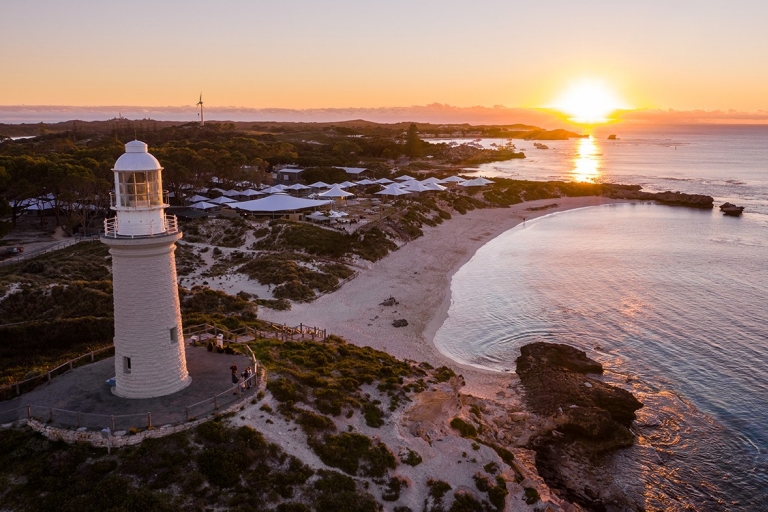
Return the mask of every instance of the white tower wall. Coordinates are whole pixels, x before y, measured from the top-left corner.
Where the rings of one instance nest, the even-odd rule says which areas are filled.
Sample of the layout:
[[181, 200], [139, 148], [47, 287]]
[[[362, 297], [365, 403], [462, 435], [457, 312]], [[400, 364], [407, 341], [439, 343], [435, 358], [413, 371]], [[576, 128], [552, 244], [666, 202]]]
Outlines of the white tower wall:
[[152, 238], [116, 239], [105, 239], [112, 255], [115, 321], [115, 345], [116, 395], [128, 398], [147, 398], [167, 395], [185, 388], [191, 381], [186, 368], [174, 252], [176, 240], [181, 239], [181, 233]]

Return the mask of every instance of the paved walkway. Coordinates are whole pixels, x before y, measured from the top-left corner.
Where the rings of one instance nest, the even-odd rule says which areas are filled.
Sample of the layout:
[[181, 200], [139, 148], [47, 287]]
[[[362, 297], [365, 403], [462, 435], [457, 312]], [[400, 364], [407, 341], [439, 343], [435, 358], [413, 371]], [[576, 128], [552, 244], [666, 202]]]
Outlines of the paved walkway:
[[[248, 356], [220, 354], [207, 351], [205, 347], [187, 347], [186, 352], [187, 367], [193, 381], [187, 388], [171, 395], [148, 399], [126, 399], [115, 396], [104, 382], [115, 375], [114, 357], [77, 368], [70, 372], [54, 379], [50, 385], [45, 385], [12, 400], [0, 403], [0, 420], [7, 423], [14, 419], [9, 411], [19, 408], [19, 418], [26, 418], [26, 406], [33, 403], [33, 414], [37, 415], [45, 408], [61, 409], [81, 413], [81, 418], [69, 418], [63, 413], [54, 413], [54, 423], [68, 423], [73, 426], [79, 420], [85, 425], [96, 427], [98, 422], [106, 420], [94, 416], [89, 420], [89, 415], [144, 415], [151, 412], [153, 426], [183, 421], [186, 407], [204, 401], [229, 390], [232, 386], [229, 367], [235, 361], [240, 372], [253, 363]], [[192, 416], [199, 417], [211, 412], [211, 405], [204, 405], [191, 412]], [[219, 398], [219, 406], [226, 405], [241, 397], [228, 394]]]

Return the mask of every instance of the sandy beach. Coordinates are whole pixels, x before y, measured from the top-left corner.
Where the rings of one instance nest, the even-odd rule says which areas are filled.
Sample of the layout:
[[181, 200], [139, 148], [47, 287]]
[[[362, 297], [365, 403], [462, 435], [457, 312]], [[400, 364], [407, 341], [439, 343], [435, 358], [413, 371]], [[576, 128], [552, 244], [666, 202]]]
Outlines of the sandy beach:
[[[311, 325], [324, 328], [354, 344], [372, 347], [389, 353], [398, 358], [430, 363], [434, 366], [447, 365], [464, 376], [466, 383], [465, 392], [483, 398], [499, 398], [516, 380], [515, 376], [463, 366], [440, 353], [433, 343], [434, 335], [447, 317], [451, 299], [451, 278], [484, 244], [522, 222], [556, 212], [618, 202], [604, 197], [577, 197], [539, 200], [519, 204], [509, 208], [475, 210], [463, 215], [455, 214], [452, 219], [436, 227], [424, 227], [424, 236], [406, 244], [383, 259], [359, 271], [358, 275], [336, 291], [308, 303], [293, 304], [292, 310], [283, 312], [261, 308], [260, 315], [264, 319], [289, 325]], [[408, 326], [397, 328], [392, 325], [394, 319], [407, 319]], [[379, 304], [391, 296], [399, 303], [393, 306], [383, 306]], [[558, 206], [534, 212], [529, 209], [553, 204]]]

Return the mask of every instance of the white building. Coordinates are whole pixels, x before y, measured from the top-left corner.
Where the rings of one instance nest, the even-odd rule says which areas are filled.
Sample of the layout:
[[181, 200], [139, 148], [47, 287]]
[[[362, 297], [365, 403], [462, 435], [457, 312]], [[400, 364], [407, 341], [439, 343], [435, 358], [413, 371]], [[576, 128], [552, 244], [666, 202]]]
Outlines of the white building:
[[127, 398], [148, 398], [168, 395], [183, 389], [192, 382], [187, 370], [183, 341], [175, 259], [175, 243], [183, 235], [178, 229], [175, 216], [164, 214], [168, 205], [163, 193], [160, 164], [147, 150], [147, 145], [139, 140], [126, 143], [126, 152], [118, 158], [114, 166], [115, 192], [112, 196], [112, 207], [117, 217], [105, 220], [105, 232], [101, 241], [109, 246], [112, 257], [115, 328], [115, 363], [116, 379], [115, 394]]

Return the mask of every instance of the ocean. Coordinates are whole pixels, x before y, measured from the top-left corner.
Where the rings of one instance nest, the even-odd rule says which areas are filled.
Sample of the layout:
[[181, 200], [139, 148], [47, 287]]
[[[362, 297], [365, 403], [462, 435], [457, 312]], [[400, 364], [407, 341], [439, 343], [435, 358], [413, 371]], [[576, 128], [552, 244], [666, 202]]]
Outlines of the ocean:
[[[484, 245], [453, 277], [451, 304], [447, 319], [434, 338], [438, 349], [458, 362], [511, 373], [521, 345], [536, 341], [564, 342], [582, 349], [607, 368], [605, 380], [633, 392], [645, 404], [636, 421], [637, 446], [621, 453], [617, 479], [640, 495], [648, 510], [768, 510], [768, 126], [693, 126], [629, 129], [616, 125], [588, 139], [546, 142], [549, 150], [536, 150], [530, 142], [514, 141], [530, 158], [483, 165], [478, 174], [537, 180], [575, 180], [639, 184], [649, 191], [676, 190], [715, 196], [717, 205], [726, 200], [747, 207], [742, 218], [724, 217], [717, 208], [707, 211], [646, 203], [609, 205], [552, 214], [520, 225]], [[616, 133], [619, 140], [607, 141], [607, 133]]]

